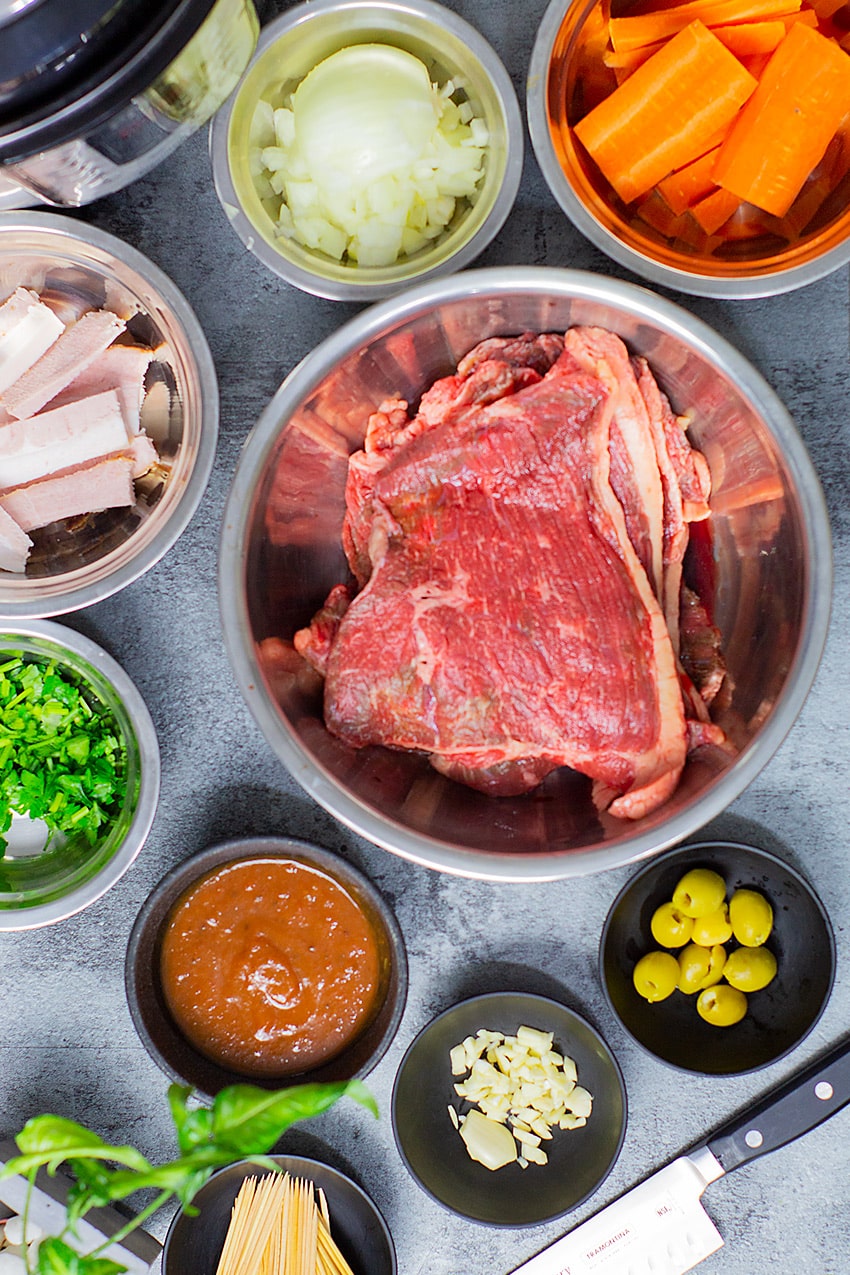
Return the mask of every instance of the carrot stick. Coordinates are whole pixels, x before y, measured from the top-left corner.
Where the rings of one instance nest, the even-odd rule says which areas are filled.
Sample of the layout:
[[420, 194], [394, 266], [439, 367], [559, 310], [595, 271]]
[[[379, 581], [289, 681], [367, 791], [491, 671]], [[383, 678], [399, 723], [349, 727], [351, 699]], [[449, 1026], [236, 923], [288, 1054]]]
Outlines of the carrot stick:
[[614, 49], [622, 51], [658, 42], [674, 35], [695, 20], [700, 20], [707, 26], [718, 26], [758, 19], [771, 20], [798, 12], [802, 0], [689, 0], [687, 3], [643, 15], [611, 19], [609, 23], [609, 36]]
[[648, 226], [655, 230], [665, 238], [671, 239], [676, 237], [682, 219], [674, 214], [669, 206], [656, 192], [652, 192], [648, 197], [637, 205], [635, 209], [635, 215]]
[[714, 191], [717, 187], [712, 175], [715, 161], [719, 152], [719, 145], [687, 165], [673, 172], [659, 183], [657, 189], [674, 213], [679, 215], [703, 198]]
[[740, 201], [737, 196], [724, 189], [718, 189], [693, 205], [688, 211], [708, 235], [712, 235], [729, 219], [739, 206]]
[[642, 46], [624, 51], [609, 49], [604, 52], [603, 57], [604, 66], [616, 70], [626, 70], [630, 72], [635, 69], [663, 47], [663, 41], [650, 45]]
[[643, 194], [674, 169], [681, 167], [704, 152], [713, 134], [730, 123], [756, 87], [756, 81], [703, 23], [697, 20], [678, 33], [575, 126], [574, 133], [621, 198], [627, 203]]
[[786, 27], [781, 19], [771, 21], [743, 23], [710, 28], [720, 41], [737, 56], [770, 53], [776, 48], [786, 34]]
[[850, 111], [850, 57], [837, 45], [806, 25], [798, 24], [791, 28], [772, 56], [754, 92], [731, 129], [717, 159], [714, 176], [718, 184], [741, 199], [779, 217], [785, 215], [811, 172], [819, 163], [845, 115]]
[[811, 0], [813, 10], [818, 17], [825, 20], [831, 18], [840, 9], [844, 6], [847, 0]]
[[749, 240], [763, 238], [770, 233], [768, 224], [770, 220], [769, 216], [760, 212], [749, 205], [739, 204], [738, 208], [723, 225], [723, 243], [744, 243]]
[[740, 58], [742, 64], [756, 80], [760, 80], [770, 60], [771, 53], [759, 54]]
[[798, 23], [809, 26], [815, 29], [819, 28], [819, 21], [818, 14], [815, 9], [801, 9], [798, 13], [784, 17], [780, 19], [787, 30], [792, 26]]

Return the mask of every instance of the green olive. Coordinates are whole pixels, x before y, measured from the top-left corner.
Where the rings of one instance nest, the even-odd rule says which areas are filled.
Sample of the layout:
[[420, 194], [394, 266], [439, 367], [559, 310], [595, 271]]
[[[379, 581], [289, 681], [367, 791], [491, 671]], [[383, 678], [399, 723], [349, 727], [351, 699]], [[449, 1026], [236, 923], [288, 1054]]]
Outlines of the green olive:
[[652, 935], [657, 942], [665, 947], [680, 947], [687, 943], [690, 939], [694, 923], [693, 919], [687, 916], [672, 902], [667, 902], [659, 906], [653, 914], [650, 925]]
[[732, 896], [729, 906], [729, 911], [733, 934], [740, 944], [747, 947], [757, 947], [763, 944], [771, 933], [773, 922], [773, 910], [766, 898], [758, 892], [750, 889], [738, 889]]
[[633, 972], [633, 982], [638, 993], [648, 1001], [655, 1002], [663, 1000], [670, 996], [676, 988], [679, 972], [679, 967], [675, 957], [669, 953], [660, 951], [653, 951], [642, 957], [637, 963]]
[[719, 874], [710, 869], [698, 868], [690, 871], [682, 877], [673, 893], [672, 901], [684, 914], [693, 918], [703, 917], [715, 912], [723, 905], [726, 895], [726, 883]]
[[732, 928], [727, 907], [725, 902], [720, 908], [713, 912], [695, 919], [693, 925], [691, 941], [700, 946], [709, 947], [726, 943], [732, 936]]
[[731, 953], [727, 959], [723, 973], [725, 979], [735, 988], [747, 993], [760, 990], [767, 986], [774, 978], [777, 970], [777, 961], [772, 952], [763, 946], [753, 948], [741, 947]]
[[718, 982], [722, 977], [726, 956], [726, 952], [722, 945], [715, 945], [711, 949], [690, 943], [680, 951], [678, 959], [679, 972], [678, 989], [687, 994], [693, 994]]
[[747, 1012], [747, 997], [743, 992], [734, 987], [722, 984], [704, 989], [697, 998], [697, 1011], [706, 1022], [721, 1027], [731, 1026], [741, 1021]]
[[720, 982], [723, 976], [727, 959], [727, 953], [725, 947], [721, 944], [715, 944], [709, 950], [710, 954], [709, 971], [702, 984], [703, 989], [708, 988]]

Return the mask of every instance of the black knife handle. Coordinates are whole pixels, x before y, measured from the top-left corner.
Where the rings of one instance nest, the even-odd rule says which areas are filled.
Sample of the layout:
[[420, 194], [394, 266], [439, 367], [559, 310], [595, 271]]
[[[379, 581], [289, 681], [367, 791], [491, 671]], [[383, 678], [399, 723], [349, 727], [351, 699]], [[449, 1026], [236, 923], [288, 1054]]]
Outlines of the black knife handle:
[[792, 1141], [814, 1128], [850, 1102], [850, 1036], [715, 1131], [706, 1144], [727, 1172]]

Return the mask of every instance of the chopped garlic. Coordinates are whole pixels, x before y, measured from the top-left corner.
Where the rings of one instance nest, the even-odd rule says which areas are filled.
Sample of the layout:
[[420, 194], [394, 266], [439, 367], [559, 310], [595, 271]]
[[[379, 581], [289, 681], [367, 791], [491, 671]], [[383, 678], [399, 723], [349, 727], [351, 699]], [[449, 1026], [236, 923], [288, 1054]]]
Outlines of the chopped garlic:
[[517, 1160], [517, 1146], [510, 1132], [505, 1125], [495, 1122], [479, 1111], [472, 1109], [464, 1118], [460, 1132], [471, 1158], [485, 1165], [489, 1169], [494, 1170]]
[[[467, 1077], [453, 1086], [457, 1095], [474, 1106], [459, 1122], [453, 1108], [449, 1108], [454, 1124], [459, 1128], [472, 1158], [494, 1169], [515, 1160], [524, 1168], [528, 1163], [547, 1164], [548, 1156], [540, 1144], [553, 1138], [553, 1129], [578, 1128], [585, 1124], [592, 1110], [592, 1096], [585, 1087], [578, 1085], [575, 1061], [554, 1049], [553, 1034], [523, 1026], [513, 1036], [482, 1029], [450, 1050], [451, 1075]], [[513, 1154], [501, 1161], [511, 1145]]]
[[451, 1069], [453, 1075], [463, 1075], [469, 1066], [467, 1059], [467, 1053], [463, 1043], [452, 1049], [450, 1053]]

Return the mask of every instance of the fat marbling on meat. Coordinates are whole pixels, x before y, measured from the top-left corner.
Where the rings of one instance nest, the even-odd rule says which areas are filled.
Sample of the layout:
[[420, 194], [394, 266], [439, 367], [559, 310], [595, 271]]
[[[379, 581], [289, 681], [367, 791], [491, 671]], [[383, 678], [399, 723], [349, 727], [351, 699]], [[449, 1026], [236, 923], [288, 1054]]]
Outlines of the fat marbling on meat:
[[[708, 513], [707, 468], [691, 460], [682, 418], [676, 418], [644, 363], [632, 360], [619, 338], [601, 329], [573, 328], [563, 338], [551, 333], [485, 341], [426, 392], [413, 416], [402, 399], [385, 403], [370, 421], [363, 450], [350, 457], [343, 542], [358, 588], [337, 585], [310, 627], [295, 634], [295, 646], [324, 676], [324, 715], [329, 731], [356, 747], [374, 744], [423, 752], [440, 772], [496, 796], [526, 793], [555, 768], [568, 766], [593, 780], [595, 803], [619, 817], [639, 818], [665, 801], [674, 792], [686, 759], [695, 712], [678, 652], [677, 600], [689, 517]], [[690, 484], [686, 514], [682, 483]]]

